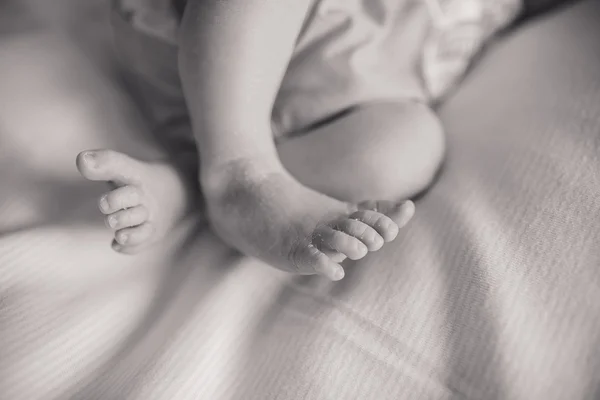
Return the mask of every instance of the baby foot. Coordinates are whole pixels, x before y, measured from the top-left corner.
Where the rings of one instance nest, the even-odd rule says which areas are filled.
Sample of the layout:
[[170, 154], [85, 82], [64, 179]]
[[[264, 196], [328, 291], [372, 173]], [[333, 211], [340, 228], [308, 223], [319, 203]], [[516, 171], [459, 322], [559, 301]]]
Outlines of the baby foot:
[[179, 173], [173, 165], [165, 162], [144, 162], [111, 150], [94, 150], [80, 153], [77, 157], [77, 166], [81, 174], [88, 180], [110, 182], [116, 188], [100, 197], [99, 202], [100, 211], [105, 215], [106, 225], [116, 233], [111, 247], [116, 251], [128, 254], [133, 254], [164, 237], [169, 231], [186, 213], [191, 208], [193, 188]]
[[[399, 229], [411, 219], [414, 213], [414, 204], [410, 201], [397, 204], [389, 202], [371, 202], [355, 205], [344, 203], [305, 187], [284, 171], [264, 173], [251, 164], [243, 167], [233, 166], [212, 184], [204, 185], [209, 220], [216, 232], [221, 238], [247, 255], [258, 258], [280, 269], [301, 274], [320, 274], [334, 281], [344, 278], [344, 270], [339, 263], [346, 258], [357, 260], [366, 256], [369, 251], [377, 251], [397, 236]], [[222, 191], [210, 188], [223, 187]]]

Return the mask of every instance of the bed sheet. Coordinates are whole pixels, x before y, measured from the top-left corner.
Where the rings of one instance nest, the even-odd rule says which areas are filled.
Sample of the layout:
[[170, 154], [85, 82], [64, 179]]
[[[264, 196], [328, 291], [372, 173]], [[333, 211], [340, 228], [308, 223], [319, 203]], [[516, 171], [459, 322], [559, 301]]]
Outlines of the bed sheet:
[[233, 252], [217, 240], [198, 217], [191, 216], [168, 240], [138, 256], [121, 256], [110, 251], [110, 236], [96, 210], [97, 196], [107, 188], [80, 180], [73, 161], [81, 149], [107, 146], [146, 158], [158, 152], [143, 134], [143, 123], [109, 70], [98, 68], [63, 36], [42, 31], [0, 41], [0, 345], [0, 398], [9, 400], [92, 399], [172, 400], [285, 399], [440, 399], [589, 400], [600, 397], [600, 85], [600, 2], [589, 0], [533, 21], [497, 42], [440, 112], [448, 132], [448, 158], [437, 183], [417, 203], [417, 215], [392, 245], [360, 262], [348, 263], [346, 279], [335, 284], [316, 277], [293, 277]]

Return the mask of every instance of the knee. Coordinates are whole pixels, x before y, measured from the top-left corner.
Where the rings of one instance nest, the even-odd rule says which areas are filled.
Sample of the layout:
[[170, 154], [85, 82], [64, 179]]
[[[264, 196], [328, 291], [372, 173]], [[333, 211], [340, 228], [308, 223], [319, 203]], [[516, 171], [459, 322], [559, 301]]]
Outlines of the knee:
[[427, 189], [433, 181], [442, 163], [445, 150], [445, 140], [443, 130], [438, 118], [432, 110], [424, 104], [412, 103], [406, 103], [385, 105], [378, 125], [377, 142], [377, 147], [366, 153], [361, 163], [363, 170], [372, 178], [364, 180], [367, 185], [365, 193], [372, 199], [380, 199], [393, 200], [411, 198]]

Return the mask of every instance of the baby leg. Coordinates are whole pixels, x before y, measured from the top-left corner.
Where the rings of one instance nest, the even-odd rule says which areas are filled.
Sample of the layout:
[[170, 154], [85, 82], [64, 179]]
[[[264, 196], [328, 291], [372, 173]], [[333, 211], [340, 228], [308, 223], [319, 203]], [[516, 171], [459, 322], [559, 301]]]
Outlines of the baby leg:
[[[374, 104], [357, 108], [334, 121], [314, 129], [301, 136], [281, 143], [278, 148], [279, 157], [283, 166], [295, 179], [270, 168], [261, 169], [258, 163], [234, 167], [217, 181], [225, 182], [223, 194], [215, 196], [213, 190], [206, 191], [210, 217], [217, 232], [225, 240], [246, 253], [263, 259], [278, 267], [303, 273], [310, 273], [311, 268], [333, 279], [340, 279], [344, 270], [330, 262], [344, 259], [331, 254], [337, 252], [351, 259], [363, 258], [368, 250], [379, 250], [386, 241], [392, 240], [414, 211], [410, 202], [394, 212], [389, 206], [420, 192], [430, 184], [441, 163], [444, 150], [444, 141], [440, 124], [431, 110], [423, 104], [407, 101]], [[382, 214], [394, 216], [398, 226]]]
[[77, 166], [82, 175], [88, 180], [109, 182], [112, 187], [99, 200], [100, 211], [105, 215], [106, 223], [115, 233], [112, 245], [114, 250], [128, 254], [135, 253], [162, 239], [181, 218], [199, 206], [200, 199], [197, 173], [198, 169], [197, 153], [193, 139], [185, 99], [181, 90], [177, 69], [177, 48], [169, 43], [141, 32], [134, 28], [118, 9], [113, 8], [113, 27], [119, 39], [117, 43], [120, 55], [128, 67], [127, 81], [133, 98], [147, 119], [150, 127], [148, 140], [155, 139], [167, 154], [164, 159], [148, 161], [135, 159], [125, 154], [106, 149], [86, 150], [77, 157]]
[[288, 171], [306, 186], [335, 198], [354, 203], [372, 199], [389, 200], [407, 199], [426, 189], [433, 179], [442, 161], [444, 150], [444, 138], [441, 126], [432, 110], [425, 105], [413, 101], [376, 103], [358, 107], [332, 122], [316, 128], [308, 133], [283, 142], [277, 147], [281, 161]]

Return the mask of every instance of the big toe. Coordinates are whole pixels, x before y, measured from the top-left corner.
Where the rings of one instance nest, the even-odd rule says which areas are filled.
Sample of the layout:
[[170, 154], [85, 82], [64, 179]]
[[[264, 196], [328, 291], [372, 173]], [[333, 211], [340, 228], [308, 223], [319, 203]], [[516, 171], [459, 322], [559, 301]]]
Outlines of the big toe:
[[77, 157], [76, 162], [77, 167], [80, 172], [86, 179], [94, 181], [111, 181], [120, 186], [135, 183], [139, 180], [141, 169], [140, 163], [136, 160], [122, 153], [110, 150], [89, 150], [80, 153]]

